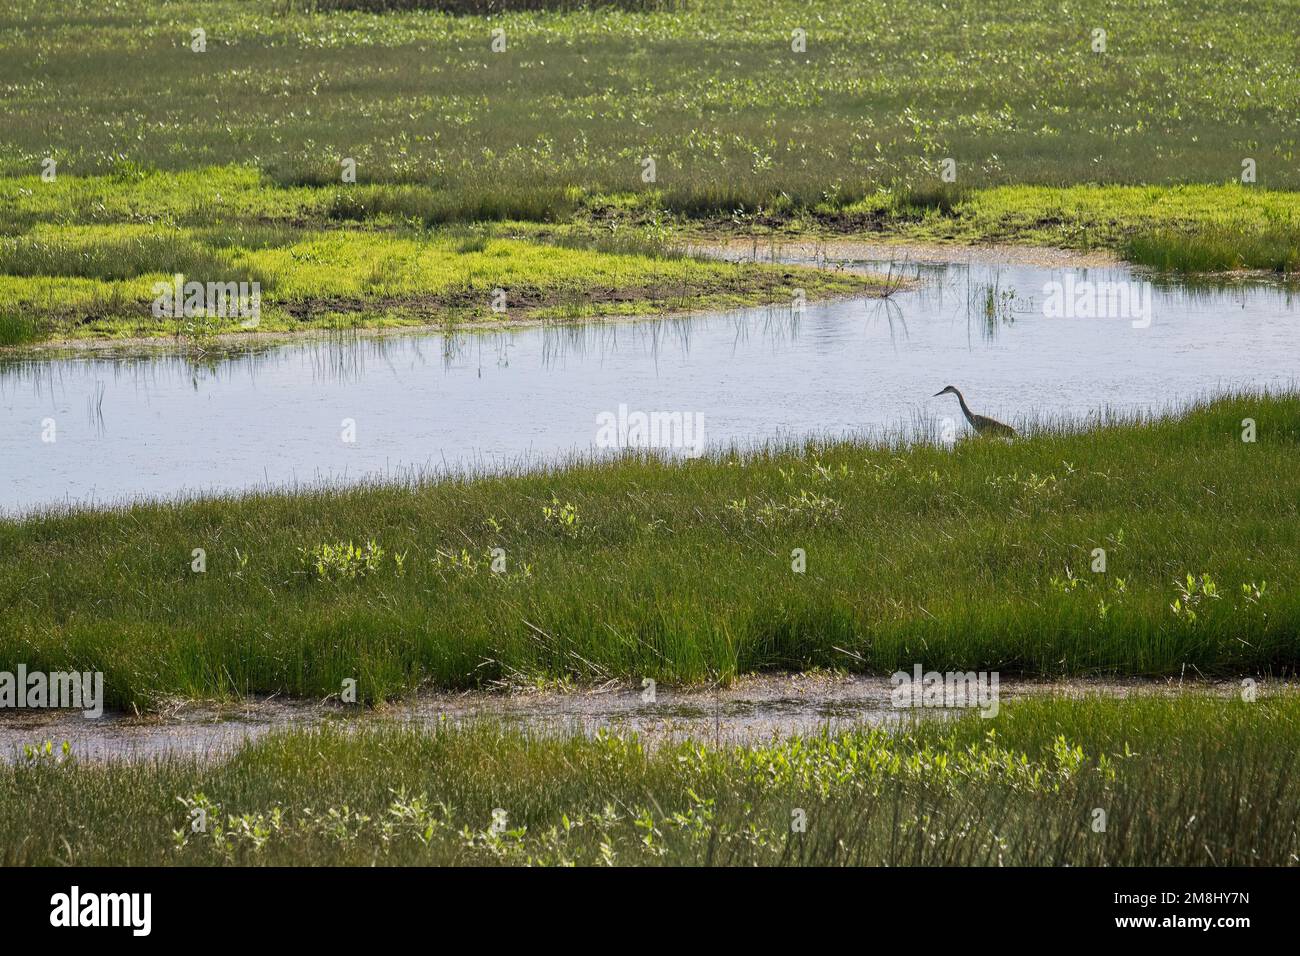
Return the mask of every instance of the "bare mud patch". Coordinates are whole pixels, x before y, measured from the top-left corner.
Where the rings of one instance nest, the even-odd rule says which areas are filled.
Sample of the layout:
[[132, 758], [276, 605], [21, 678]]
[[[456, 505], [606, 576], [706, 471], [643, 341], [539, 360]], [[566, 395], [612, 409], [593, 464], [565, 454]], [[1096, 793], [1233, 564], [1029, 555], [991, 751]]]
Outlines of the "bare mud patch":
[[1115, 266], [1123, 263], [1117, 256], [1104, 250], [1083, 251], [1052, 247], [1003, 244], [967, 244], [926, 242], [831, 239], [824, 240], [730, 239], [718, 242], [691, 244], [689, 251], [728, 261], [739, 262], [816, 264], [823, 268], [835, 268], [837, 263], [872, 262], [890, 262], [900, 266], [906, 263], [979, 265], [984, 266], [1029, 266], [1047, 268], [1082, 268]]

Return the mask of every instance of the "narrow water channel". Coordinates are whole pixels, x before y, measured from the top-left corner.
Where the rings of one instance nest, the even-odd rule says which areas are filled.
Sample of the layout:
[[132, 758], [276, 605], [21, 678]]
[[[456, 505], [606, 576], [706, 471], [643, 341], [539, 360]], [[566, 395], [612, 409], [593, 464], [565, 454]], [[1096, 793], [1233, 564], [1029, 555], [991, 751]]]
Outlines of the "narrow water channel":
[[[1164, 410], [1230, 389], [1293, 386], [1300, 363], [1300, 302], [1283, 287], [1262, 280], [1219, 287], [1155, 286], [1123, 267], [1052, 267], [979, 263], [914, 264], [851, 260], [840, 267], [904, 272], [920, 281], [887, 299], [853, 299], [694, 316], [501, 331], [315, 339], [197, 360], [174, 353], [0, 361], [0, 512], [19, 513], [53, 505], [104, 505], [127, 499], [399, 477], [420, 473], [526, 466], [597, 451], [601, 415], [660, 411], [698, 415], [705, 451], [801, 436], [896, 433], [948, 421], [964, 429], [954, 399], [931, 397], [949, 383], [961, 388], [974, 410], [1017, 425], [1036, 420], [1081, 421], [1104, 410]], [[1129, 317], [1060, 317], [1043, 314], [1050, 283], [1125, 283], [1150, 298], [1149, 323]]]

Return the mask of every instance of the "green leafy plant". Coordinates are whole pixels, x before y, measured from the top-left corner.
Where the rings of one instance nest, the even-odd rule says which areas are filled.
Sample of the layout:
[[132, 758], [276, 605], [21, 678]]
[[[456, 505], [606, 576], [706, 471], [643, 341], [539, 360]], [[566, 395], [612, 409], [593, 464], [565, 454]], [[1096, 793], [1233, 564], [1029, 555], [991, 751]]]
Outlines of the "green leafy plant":
[[1175, 582], [1175, 587], [1179, 595], [1170, 606], [1175, 616], [1193, 624], [1198, 620], [1198, 609], [1202, 607], [1207, 600], [1218, 600], [1220, 596], [1217, 590], [1217, 586], [1209, 574], [1203, 572], [1199, 579], [1189, 572], [1183, 583]]
[[542, 510], [543, 518], [549, 527], [555, 528], [568, 537], [574, 538], [578, 536], [580, 528], [580, 516], [577, 507], [570, 502], [561, 503], [557, 497], [553, 496], [550, 506], [543, 506]]
[[[299, 549], [308, 570], [315, 574], [317, 580], [339, 582], [373, 575], [380, 570], [386, 552], [372, 539], [360, 547], [351, 542], [323, 543], [309, 549]], [[403, 552], [402, 561], [397, 562], [400, 575], [405, 556]]]

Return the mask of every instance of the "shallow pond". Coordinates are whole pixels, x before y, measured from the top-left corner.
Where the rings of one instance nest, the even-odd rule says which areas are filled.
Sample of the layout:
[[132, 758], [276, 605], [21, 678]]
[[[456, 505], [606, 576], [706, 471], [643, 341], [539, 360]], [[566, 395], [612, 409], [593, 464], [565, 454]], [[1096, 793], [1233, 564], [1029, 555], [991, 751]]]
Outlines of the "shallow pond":
[[[1300, 302], [1283, 288], [1264, 280], [1224, 287], [1154, 287], [1122, 267], [995, 265], [984, 262], [891, 265], [859, 259], [838, 263], [843, 268], [886, 270], [919, 278], [914, 287], [889, 297], [777, 306], [701, 316], [499, 331], [320, 338], [196, 361], [172, 354], [0, 361], [0, 510], [13, 513], [59, 504], [106, 504], [126, 498], [402, 476], [415, 472], [498, 468], [541, 463], [596, 450], [604, 438], [635, 440], [636, 412], [682, 412], [701, 426], [704, 451], [776, 439], [966, 427], [952, 396], [930, 397], [949, 383], [962, 388], [973, 410], [1014, 424], [1046, 419], [1080, 421], [1103, 410], [1165, 410], [1227, 389], [1292, 386], [1300, 364]], [[1138, 309], [1149, 293], [1150, 311], [1088, 318], [1045, 315], [1052, 283], [1129, 283]], [[700, 438], [666, 430], [660, 439]], [[619, 432], [620, 406], [632, 432]]]

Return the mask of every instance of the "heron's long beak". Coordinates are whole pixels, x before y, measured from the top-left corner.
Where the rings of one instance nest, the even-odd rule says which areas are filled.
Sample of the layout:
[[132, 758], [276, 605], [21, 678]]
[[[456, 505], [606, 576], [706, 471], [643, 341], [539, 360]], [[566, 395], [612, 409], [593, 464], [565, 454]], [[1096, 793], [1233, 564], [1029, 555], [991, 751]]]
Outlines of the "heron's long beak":
[[945, 393], [946, 392], [942, 391], [938, 393], [931, 397], [938, 397]]

